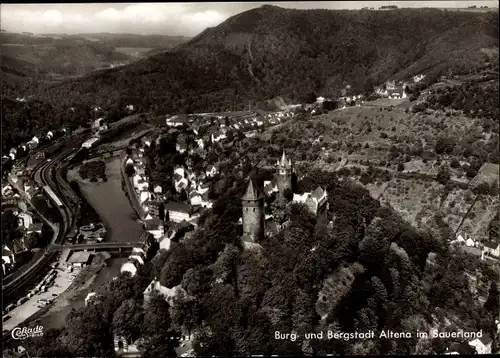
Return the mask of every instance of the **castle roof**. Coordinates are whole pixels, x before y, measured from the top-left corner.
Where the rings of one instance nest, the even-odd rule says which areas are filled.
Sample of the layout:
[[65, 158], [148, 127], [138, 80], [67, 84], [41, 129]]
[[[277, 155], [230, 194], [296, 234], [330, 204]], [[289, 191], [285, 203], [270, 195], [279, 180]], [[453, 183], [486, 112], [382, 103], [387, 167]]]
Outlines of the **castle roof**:
[[242, 198], [242, 200], [248, 200], [253, 201], [262, 199], [264, 196], [262, 192], [260, 192], [254, 184], [252, 180], [250, 178], [249, 184], [245, 193]]
[[291, 160], [286, 157], [285, 150], [283, 150], [283, 153], [281, 158], [278, 162], [278, 166], [286, 168], [291, 168], [292, 165]]

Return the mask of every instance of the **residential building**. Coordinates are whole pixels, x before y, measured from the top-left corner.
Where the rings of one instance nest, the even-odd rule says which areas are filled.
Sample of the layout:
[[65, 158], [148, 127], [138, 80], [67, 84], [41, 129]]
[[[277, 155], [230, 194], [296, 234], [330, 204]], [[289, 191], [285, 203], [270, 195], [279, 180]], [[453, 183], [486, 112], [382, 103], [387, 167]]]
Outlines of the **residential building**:
[[27, 234], [34, 233], [42, 234], [42, 229], [43, 225], [42, 223], [33, 223], [28, 227], [27, 232]]
[[21, 225], [26, 229], [30, 228], [30, 227], [33, 223], [33, 219], [32, 215], [28, 212], [20, 212], [18, 215], [18, 219], [19, 225]]
[[66, 260], [67, 264], [77, 268], [82, 268], [90, 264], [93, 258], [93, 254], [90, 252], [85, 251], [81, 251], [79, 252], [73, 252], [67, 261]]
[[158, 240], [160, 238], [164, 235], [164, 228], [163, 221], [158, 218], [151, 218], [153, 219], [145, 220], [144, 223], [144, 230], [152, 234], [154, 238]]
[[460, 343], [456, 342], [451, 344], [449, 348], [442, 354], [447, 355], [470, 355], [475, 354], [474, 348], [464, 343]]
[[161, 285], [161, 283], [156, 279], [158, 278], [154, 278], [148, 287], [144, 290], [144, 303], [147, 304], [155, 293], [164, 296], [166, 300], [171, 307], [173, 304], [173, 299], [183, 291], [184, 291], [180, 285], [170, 288]]
[[184, 220], [189, 221], [192, 217], [192, 209], [189, 204], [173, 202], [168, 202], [165, 207], [165, 212], [168, 213], [168, 220], [179, 223]]
[[142, 204], [146, 201], [151, 199], [151, 194], [150, 192], [146, 190], [143, 190], [139, 192], [139, 202]]
[[4, 245], [2, 251], [2, 259], [5, 263], [10, 265], [11, 264], [15, 263], [15, 256], [12, 250], [6, 245]]
[[158, 200], [149, 200], [144, 203], [145, 210], [150, 216], [151, 214], [151, 218], [161, 218], [164, 214], [164, 210], [162, 201]]
[[492, 255], [490, 256], [496, 257], [500, 257], [500, 245], [498, 242], [492, 241], [488, 241], [484, 243], [483, 252], [483, 254]]
[[148, 189], [149, 185], [149, 183], [143, 179], [142, 179], [138, 181], [137, 186], [137, 190], [138, 192], [145, 191]]
[[202, 195], [196, 191], [192, 191], [189, 195], [190, 204], [193, 206], [198, 206], [202, 204]]
[[156, 194], [162, 194], [162, 186], [160, 185], [155, 185], [153, 188], [153, 192]]
[[314, 215], [318, 215], [328, 208], [327, 195], [327, 191], [319, 187], [311, 193], [297, 194], [293, 194], [293, 202], [303, 203], [307, 206]]
[[135, 189], [136, 188], [137, 190], [139, 183], [139, 181], [143, 180], [142, 176], [136, 172], [132, 177], [132, 183]]
[[183, 116], [172, 116], [174, 117], [167, 118], [166, 123], [167, 126], [174, 127], [178, 127], [189, 124], [189, 121], [187, 117]]
[[491, 354], [492, 352], [492, 339], [488, 334], [484, 333], [483, 334], [481, 338], [476, 338], [471, 341], [469, 341], [469, 345], [475, 348], [477, 354]]
[[206, 176], [209, 177], [214, 177], [217, 173], [218, 175], [218, 170], [216, 166], [212, 165], [210, 165], [206, 170]]
[[181, 154], [187, 151], [188, 147], [185, 139], [183, 136], [179, 136], [177, 140], [176, 146], [176, 150]]
[[212, 142], [218, 142], [223, 139], [227, 138], [226, 134], [224, 132], [220, 131], [217, 132], [211, 135], [211, 138]]

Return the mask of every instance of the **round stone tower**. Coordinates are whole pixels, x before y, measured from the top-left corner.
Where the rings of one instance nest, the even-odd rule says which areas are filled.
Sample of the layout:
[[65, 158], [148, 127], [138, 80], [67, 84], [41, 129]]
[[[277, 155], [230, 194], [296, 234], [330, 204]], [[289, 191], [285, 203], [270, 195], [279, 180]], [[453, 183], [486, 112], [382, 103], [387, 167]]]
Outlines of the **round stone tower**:
[[242, 198], [242, 221], [244, 240], [245, 237], [253, 242], [258, 242], [264, 235], [265, 216], [264, 215], [264, 194], [256, 188], [251, 179], [246, 191]]
[[286, 189], [292, 190], [292, 178], [293, 166], [291, 160], [286, 157], [285, 151], [283, 151], [282, 157], [277, 163], [277, 182], [278, 188], [280, 195], [284, 195]]

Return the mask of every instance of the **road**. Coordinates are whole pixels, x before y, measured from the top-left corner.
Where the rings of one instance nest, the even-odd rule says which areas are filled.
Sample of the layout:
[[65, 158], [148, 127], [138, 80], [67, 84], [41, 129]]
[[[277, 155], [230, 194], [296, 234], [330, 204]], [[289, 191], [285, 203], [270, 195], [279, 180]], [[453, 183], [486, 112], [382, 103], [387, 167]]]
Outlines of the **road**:
[[[53, 168], [61, 161], [81, 145], [84, 139], [78, 137], [71, 139], [71, 144], [66, 147], [63, 151], [52, 158], [50, 162], [44, 162], [36, 171], [34, 177], [38, 185], [49, 185], [60, 198], [64, 205], [62, 208], [59, 208], [62, 218], [62, 222], [58, 230], [52, 223], [51, 227], [54, 229], [55, 235], [52, 243], [63, 243], [67, 230], [72, 218], [72, 212], [67, 206], [68, 200], [61, 196], [60, 191], [56, 183], [51, 177]], [[15, 296], [21, 294], [29, 285], [34, 283], [39, 276], [46, 270], [48, 270], [48, 264], [56, 259], [58, 253], [49, 253], [46, 249], [44, 255], [38, 260], [27, 270], [22, 274], [6, 284], [2, 286], [3, 296], [6, 301], [16, 299]], [[44, 217], [44, 221], [50, 222]], [[19, 190], [21, 194], [24, 192]]]
[[124, 158], [121, 163], [121, 172], [123, 180], [125, 181], [126, 187], [128, 194], [129, 200], [141, 220], [145, 219], [145, 215], [144, 211], [139, 203], [139, 202], [131, 181], [125, 171], [125, 158]]

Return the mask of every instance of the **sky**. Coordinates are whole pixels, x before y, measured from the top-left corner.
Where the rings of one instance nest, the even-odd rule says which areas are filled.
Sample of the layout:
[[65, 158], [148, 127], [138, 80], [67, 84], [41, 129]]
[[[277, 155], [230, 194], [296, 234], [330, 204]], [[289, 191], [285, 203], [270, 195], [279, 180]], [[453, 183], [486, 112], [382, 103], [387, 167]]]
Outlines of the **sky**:
[[214, 2], [192, 3], [132, 3], [48, 4], [0, 4], [0, 11], [1, 29], [16, 32], [30, 32], [39, 34], [50, 33], [65, 33], [69, 34], [106, 32], [115, 33], [154, 34], [192, 37], [203, 31], [206, 27], [216, 26], [228, 18], [238, 13], [267, 4], [288, 8], [305, 9], [359, 9], [365, 7], [372, 7], [377, 8], [383, 5], [395, 5], [399, 7], [417, 7], [464, 8], [472, 5], [494, 7], [498, 7], [498, 0], [485, 0], [481, 1], [338, 1], [270, 2], [246, 2], [220, 3]]

